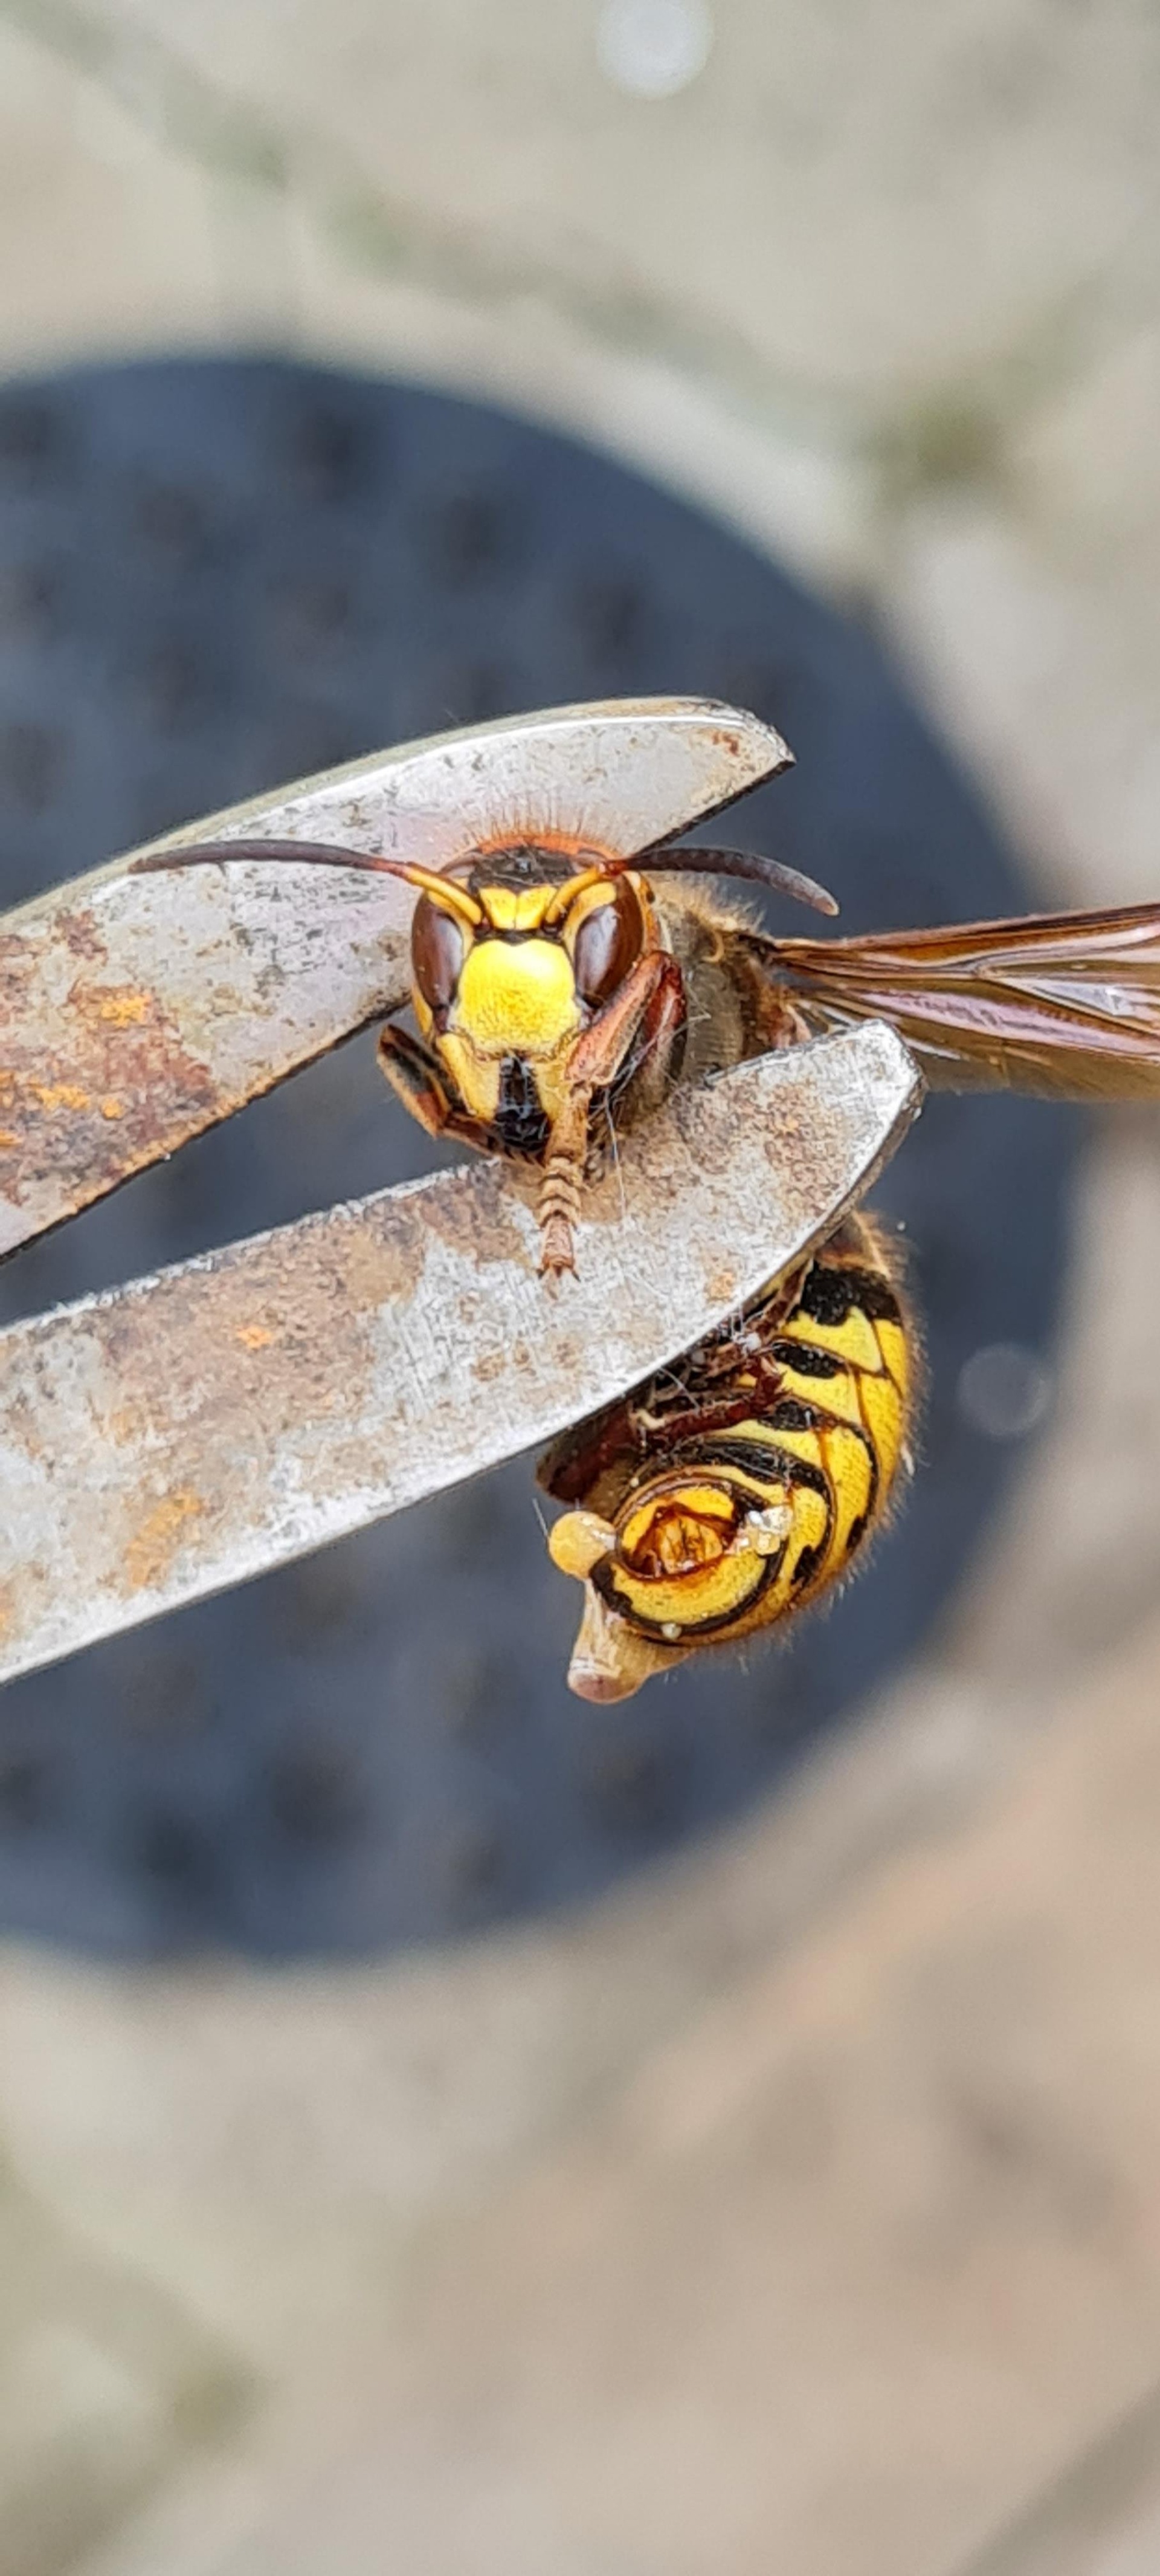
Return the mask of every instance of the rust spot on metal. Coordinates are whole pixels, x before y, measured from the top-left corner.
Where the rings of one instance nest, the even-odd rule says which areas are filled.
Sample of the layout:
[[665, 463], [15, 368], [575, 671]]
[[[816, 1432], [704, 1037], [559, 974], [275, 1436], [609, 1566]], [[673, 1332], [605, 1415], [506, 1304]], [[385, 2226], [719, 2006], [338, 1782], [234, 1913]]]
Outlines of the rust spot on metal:
[[91, 907], [81, 906], [74, 909], [63, 911], [58, 917], [58, 930], [60, 938], [70, 954], [91, 963], [103, 963], [107, 956], [107, 947]]
[[7, 932], [0, 935], [0, 966], [15, 972], [19, 970], [22, 961], [32, 962], [33, 952], [31, 943], [21, 933]]
[[471, 1255], [478, 1263], [511, 1263], [532, 1273], [536, 1269], [535, 1257], [525, 1241], [509, 1205], [498, 1190], [466, 1191], [453, 1200], [432, 1202], [427, 1216], [432, 1229], [455, 1252]]
[[155, 1158], [156, 1154], [223, 1109], [210, 1068], [192, 1053], [156, 997], [137, 983], [102, 984], [82, 975], [52, 1004], [62, 944], [92, 964], [104, 957], [103, 945], [83, 915], [71, 915], [67, 941], [58, 915], [37, 954], [30, 939], [23, 940], [20, 962], [0, 957], [0, 1025], [6, 1025], [7, 1062], [0, 1076], [0, 1100], [5, 1111], [3, 1193], [14, 1207], [80, 1205]]
[[116, 1029], [142, 1025], [155, 1009], [154, 997], [147, 993], [129, 988], [111, 990], [96, 1002], [96, 1017]]
[[19, 1382], [13, 1390], [6, 1414], [4, 1427], [11, 1437], [14, 1447], [26, 1462], [38, 1463], [52, 1447], [52, 1427], [46, 1422], [40, 1406], [36, 1371], [31, 1367], [21, 1373]]
[[141, 1400], [120, 1406], [105, 1415], [102, 1425], [104, 1435], [115, 1447], [125, 1447], [139, 1442], [146, 1433], [148, 1425], [148, 1410]]
[[199, 1518], [206, 1508], [202, 1499], [193, 1489], [185, 1488], [165, 1497], [153, 1507], [124, 1552], [124, 1584], [129, 1593], [157, 1587], [164, 1579], [191, 1522]]
[[353, 1222], [341, 1245], [343, 1299], [361, 1312], [371, 1311], [388, 1300], [412, 1296], [422, 1277], [427, 1253], [425, 1230], [417, 1216], [402, 1206], [388, 1204], [374, 1208], [362, 1222]]
[[48, 1084], [31, 1081], [27, 1085], [28, 1092], [50, 1116], [63, 1110], [77, 1113], [90, 1107], [90, 1095], [81, 1086], [67, 1082]]
[[831, 1156], [841, 1133], [840, 1113], [836, 1118], [833, 1108], [819, 1098], [808, 1121], [795, 1111], [779, 1104], [778, 1113], [767, 1122], [764, 1131], [764, 1143], [767, 1159], [783, 1182], [799, 1177], [806, 1187], [820, 1159]]

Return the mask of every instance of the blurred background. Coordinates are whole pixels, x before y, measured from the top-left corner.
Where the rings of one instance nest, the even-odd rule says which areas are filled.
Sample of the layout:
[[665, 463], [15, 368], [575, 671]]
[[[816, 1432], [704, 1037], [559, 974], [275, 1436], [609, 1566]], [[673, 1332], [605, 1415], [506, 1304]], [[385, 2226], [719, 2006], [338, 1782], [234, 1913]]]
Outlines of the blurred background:
[[[1154, 1346], [1160, 1179], [1155, 1118], [936, 1103], [888, 1180], [929, 1322], [933, 1399], [911, 1506], [860, 1586], [789, 1655], [659, 1689], [608, 1728], [559, 1687], [572, 1606], [544, 1565], [526, 1467], [293, 1572], [8, 1691], [0, 1736], [0, 2576], [379, 2576], [766, 2576], [1141, 2576], [1160, 2565], [1160, 1363]], [[706, 687], [780, 722], [800, 764], [738, 827], [837, 884], [849, 927], [1154, 894], [1160, 706], [1160, 20], [1127, 0], [802, 9], [779, 0], [378, 0], [0, 2], [0, 865], [6, 902], [190, 814], [396, 737], [578, 695]], [[7, 1316], [430, 1163], [356, 1046], [3, 1274]]]

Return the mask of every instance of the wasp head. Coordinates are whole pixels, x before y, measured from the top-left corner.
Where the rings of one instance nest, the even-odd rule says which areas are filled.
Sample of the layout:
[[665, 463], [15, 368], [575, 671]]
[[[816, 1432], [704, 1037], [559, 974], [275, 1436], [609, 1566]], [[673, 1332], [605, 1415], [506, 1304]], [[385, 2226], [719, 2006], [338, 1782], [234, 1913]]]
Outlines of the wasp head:
[[591, 866], [538, 847], [518, 847], [471, 859], [464, 882], [449, 874], [420, 893], [411, 924], [412, 1003], [420, 1031], [469, 1116], [491, 1131], [499, 1150], [541, 1154], [560, 1121], [566, 1119], [576, 1090], [578, 1042], [614, 1002], [644, 954], [658, 944], [656, 917], [644, 879], [632, 873], [609, 874], [595, 853]]

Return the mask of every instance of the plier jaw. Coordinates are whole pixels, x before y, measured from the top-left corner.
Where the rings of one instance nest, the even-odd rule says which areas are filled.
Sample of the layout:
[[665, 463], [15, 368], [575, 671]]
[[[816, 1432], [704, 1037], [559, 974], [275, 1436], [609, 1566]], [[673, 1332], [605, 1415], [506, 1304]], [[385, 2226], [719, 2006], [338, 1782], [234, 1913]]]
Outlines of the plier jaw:
[[[497, 1166], [480, 1163], [310, 1217], [0, 1333], [0, 1679], [276, 1565], [508, 1457], [626, 1393], [807, 1253], [864, 1190], [915, 1112], [921, 1084], [897, 1036], [875, 1024], [745, 1066], [651, 1122], [585, 1208], [580, 1275], [551, 1300], [538, 1277], [535, 1219]], [[7, 1251], [36, 1238], [406, 998], [410, 892], [390, 878], [260, 865], [133, 876], [133, 854], [40, 899], [0, 924], [4, 1012], [0, 1059], [0, 1203]], [[645, 700], [558, 710], [381, 754], [188, 827], [170, 840], [325, 839], [440, 866], [475, 846], [551, 828], [614, 850], [638, 849], [688, 829], [788, 762], [781, 738], [750, 715], [700, 700]]]
[[0, 940], [0, 1255], [30, 1241], [236, 1110], [408, 996], [408, 930], [414, 897], [405, 886], [348, 872], [262, 868], [259, 864], [140, 877], [129, 872], [137, 859], [183, 842], [253, 838], [328, 841], [442, 868], [466, 849], [545, 828], [589, 838], [600, 848], [642, 848], [698, 823], [790, 762], [785, 742], [754, 716], [697, 699], [616, 701], [537, 713], [388, 750], [209, 817], [51, 891], [6, 918]]

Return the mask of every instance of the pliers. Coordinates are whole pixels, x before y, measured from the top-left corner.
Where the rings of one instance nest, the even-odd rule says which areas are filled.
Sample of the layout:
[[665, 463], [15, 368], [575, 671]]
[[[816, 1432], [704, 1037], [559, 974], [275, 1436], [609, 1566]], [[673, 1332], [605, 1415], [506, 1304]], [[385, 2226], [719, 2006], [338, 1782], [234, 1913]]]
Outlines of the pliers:
[[[536, 1220], [506, 1170], [484, 1161], [346, 1203], [0, 1332], [0, 1680], [261, 1572], [508, 1458], [621, 1395], [701, 1337], [823, 1238], [892, 1152], [919, 1104], [920, 1076], [895, 1033], [874, 1023], [742, 1067], [699, 1092], [678, 1095], [586, 1199], [577, 1276], [552, 1298], [537, 1274]], [[134, 876], [134, 851], [0, 919], [0, 1252], [15, 1252], [406, 999], [410, 890], [386, 876], [255, 865]], [[704, 699], [654, 698], [553, 710], [396, 747], [188, 825], [161, 844], [263, 837], [334, 842], [439, 866], [504, 832], [569, 831], [630, 851], [686, 831], [785, 764], [781, 739], [753, 716]]]

